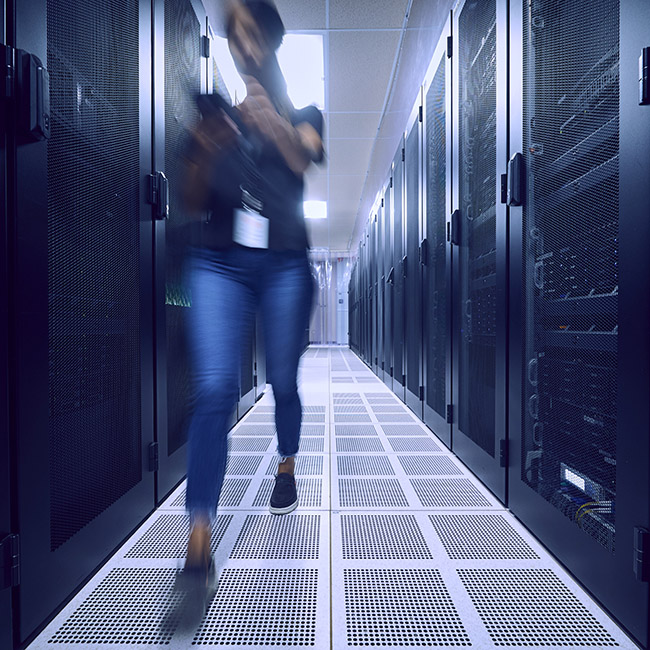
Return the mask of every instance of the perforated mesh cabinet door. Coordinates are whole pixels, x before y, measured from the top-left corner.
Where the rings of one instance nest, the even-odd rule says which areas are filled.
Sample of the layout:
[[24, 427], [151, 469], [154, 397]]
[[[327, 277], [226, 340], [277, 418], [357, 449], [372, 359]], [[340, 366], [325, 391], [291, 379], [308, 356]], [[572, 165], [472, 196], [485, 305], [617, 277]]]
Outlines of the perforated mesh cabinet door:
[[164, 156], [165, 173], [169, 181], [170, 192], [169, 217], [165, 225], [165, 319], [166, 339], [168, 456], [172, 455], [186, 443], [192, 397], [189, 360], [185, 329], [188, 312], [191, 307], [191, 294], [184, 280], [183, 267], [189, 217], [182, 202], [180, 189], [183, 178], [182, 155], [187, 142], [188, 131], [198, 122], [199, 116], [193, 97], [201, 92], [201, 23], [189, 0], [164, 0], [165, 120]]
[[[51, 490], [51, 549], [58, 548], [141, 480], [140, 399], [139, 194], [138, 7], [135, 0], [111, 6], [98, 3], [94, 11], [85, 3], [52, 1], [48, 2], [48, 67], [51, 79], [52, 137], [48, 143], [48, 233], [50, 450]], [[82, 36], [90, 30], [96, 34], [93, 44]]]
[[494, 456], [495, 440], [496, 307], [497, 280], [496, 269], [496, 151], [497, 129], [496, 76], [497, 39], [496, 0], [481, 2], [466, 2], [458, 17], [458, 90], [459, 94], [458, 145], [459, 167], [458, 171], [459, 247], [459, 272], [457, 280], [454, 334], [458, 337], [458, 428], [487, 454]]
[[[523, 147], [528, 172], [527, 199], [523, 207], [525, 347], [523, 351], [522, 480], [611, 553], [616, 547], [617, 382], [619, 174], [619, 1], [609, 0], [588, 3], [583, 0], [568, 6], [562, 4], [542, 5], [531, 15], [524, 2]], [[561, 59], [562, 75], [556, 72]]]
[[[402, 260], [404, 255], [403, 238], [403, 173], [402, 150], [400, 145], [394, 164], [393, 177], [393, 252], [392, 265], [394, 269], [393, 306], [392, 316], [393, 320], [393, 380], [403, 386], [403, 378], [404, 366], [403, 362], [404, 348], [404, 284]], [[403, 399], [403, 394], [401, 390], [400, 395]]]
[[426, 220], [427, 258], [425, 294], [425, 326], [424, 330], [426, 359], [425, 402], [442, 420], [446, 419], [447, 388], [446, 383], [447, 361], [447, 342], [450, 336], [447, 309], [448, 291], [446, 275], [447, 249], [446, 229], [447, 209], [447, 152], [446, 77], [446, 54], [443, 53], [426, 96], [425, 105], [425, 164]]

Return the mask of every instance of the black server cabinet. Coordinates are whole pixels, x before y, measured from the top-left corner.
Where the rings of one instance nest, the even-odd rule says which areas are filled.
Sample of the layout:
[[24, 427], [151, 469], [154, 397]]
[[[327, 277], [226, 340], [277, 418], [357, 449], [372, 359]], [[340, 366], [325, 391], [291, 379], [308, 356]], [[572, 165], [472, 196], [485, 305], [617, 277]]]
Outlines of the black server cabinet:
[[392, 272], [393, 292], [392, 317], [393, 381], [393, 391], [401, 400], [405, 402], [404, 347], [405, 332], [404, 259], [403, 225], [404, 185], [404, 142], [403, 137], [393, 163], [392, 186], [392, 201], [393, 243]]
[[377, 368], [376, 373], [380, 380], [384, 380], [385, 363], [384, 356], [385, 351], [384, 342], [385, 278], [384, 261], [384, 249], [385, 245], [384, 236], [385, 210], [384, 206], [383, 191], [382, 196], [378, 209], [377, 220], [377, 252], [375, 261], [376, 271], [376, 289], [377, 311]]
[[191, 293], [184, 278], [183, 267], [186, 252], [188, 224], [193, 217], [188, 214], [182, 201], [183, 164], [182, 156], [189, 132], [198, 122], [200, 116], [192, 96], [208, 91], [208, 60], [202, 54], [202, 39], [206, 34], [207, 20], [205, 11], [200, 2], [189, 0], [156, 0], [154, 4], [154, 91], [155, 95], [154, 110], [155, 138], [154, 143], [154, 171], [163, 173], [169, 188], [169, 217], [154, 221], [155, 297], [156, 393], [156, 433], [159, 446], [158, 497], [159, 502], [177, 485], [186, 472], [186, 446], [192, 397], [190, 373], [190, 357], [187, 340], [186, 323], [191, 304]]
[[255, 401], [259, 400], [265, 392], [267, 383], [266, 376], [266, 353], [264, 343], [264, 338], [261, 320], [258, 316], [255, 326], [255, 365], [254, 369]]
[[466, 0], [454, 10], [453, 39], [454, 110], [452, 239], [454, 243], [453, 278], [453, 450], [493, 492], [503, 502], [506, 497], [506, 474], [505, 467], [507, 447], [505, 420], [506, 353], [506, 284], [507, 238], [505, 205], [501, 204], [500, 178], [506, 168], [506, 105], [507, 65], [506, 56], [507, 4], [501, 0]]
[[17, 145], [12, 162], [11, 256], [12, 408], [12, 435], [15, 441], [15, 519], [20, 540], [21, 573], [18, 597], [20, 624], [14, 643], [23, 643], [143, 519], [154, 506], [154, 474], [147, 465], [154, 427], [152, 208], [147, 202], [146, 180], [152, 168], [151, 1], [125, 0], [119, 4], [90, 0], [34, 0], [15, 4], [15, 46], [37, 56], [49, 71], [50, 140]]
[[424, 421], [447, 446], [451, 447], [451, 428], [447, 412], [447, 405], [451, 405], [451, 354], [452, 348], [451, 325], [451, 245], [446, 236], [451, 213], [452, 126], [451, 113], [451, 58], [447, 56], [447, 40], [451, 33], [451, 24], [448, 20], [434, 54], [424, 85], [424, 151], [423, 224], [425, 231], [423, 253], [425, 264], [423, 271], [423, 305], [424, 327], [423, 349]]
[[377, 261], [378, 239], [378, 218], [376, 212], [372, 217], [370, 228], [370, 247], [368, 263], [370, 300], [369, 311], [371, 322], [371, 344], [369, 364], [374, 373], [378, 375], [378, 315], [377, 292]]
[[404, 328], [405, 340], [404, 367], [406, 404], [422, 419], [422, 359], [423, 355], [422, 286], [422, 268], [420, 252], [421, 230], [420, 217], [421, 191], [421, 140], [422, 108], [421, 97], [419, 94], [407, 126], [404, 147], [404, 212], [405, 254], [403, 260], [404, 294], [405, 323]]
[[[0, 274], [0, 508], [0, 552], [6, 557], [6, 549], [12, 542], [11, 499], [11, 484], [12, 466], [10, 452], [10, 404], [9, 331], [9, 287], [9, 234], [8, 230], [9, 198], [7, 193], [8, 153], [12, 148], [12, 134], [8, 127], [10, 114], [6, 102], [1, 102], [0, 107]], [[12, 581], [0, 576], [0, 648], [13, 648], [12, 611]], [[0, 32], [3, 46], [13, 42], [13, 34], [9, 32], [5, 23], [6, 3], [0, 4], [2, 11], [0, 17]]]
[[648, 562], [641, 553], [650, 528], [649, 441], [650, 350], [648, 337], [650, 285], [648, 206], [650, 202], [650, 106], [639, 105], [639, 57], [649, 45], [650, 5], [642, 0], [580, 0], [570, 3], [536, 3], [514, 0], [510, 3], [511, 51], [510, 179], [521, 178], [521, 195], [511, 194], [511, 210], [511, 312], [509, 421], [511, 434], [510, 508], [645, 648], [649, 643]]
[[392, 169], [389, 182], [384, 190], [383, 200], [384, 224], [383, 234], [384, 242], [384, 257], [383, 261], [384, 275], [384, 300], [383, 319], [384, 341], [384, 382], [392, 391], [393, 385], [393, 360], [394, 284], [393, 245], [392, 188]]

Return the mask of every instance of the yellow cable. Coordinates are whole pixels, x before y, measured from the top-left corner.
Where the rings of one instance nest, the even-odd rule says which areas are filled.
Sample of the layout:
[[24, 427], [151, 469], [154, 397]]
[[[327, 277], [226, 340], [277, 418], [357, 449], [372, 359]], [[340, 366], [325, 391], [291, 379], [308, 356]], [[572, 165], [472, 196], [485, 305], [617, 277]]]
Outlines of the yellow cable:
[[579, 507], [575, 514], [575, 518], [577, 521], [578, 517], [578, 513], [584, 508], [591, 505], [597, 505], [597, 502], [589, 502], [584, 504]]

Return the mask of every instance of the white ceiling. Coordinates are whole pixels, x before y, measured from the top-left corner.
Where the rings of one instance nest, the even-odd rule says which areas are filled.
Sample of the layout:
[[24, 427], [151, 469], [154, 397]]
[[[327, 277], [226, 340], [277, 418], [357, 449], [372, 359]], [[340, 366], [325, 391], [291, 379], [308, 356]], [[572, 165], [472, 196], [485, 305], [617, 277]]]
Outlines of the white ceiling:
[[[343, 251], [354, 250], [377, 194], [389, 173], [389, 168], [410, 111], [448, 13], [451, 0], [275, 0], [287, 31], [322, 33], [325, 52], [325, 128], [324, 141], [327, 157], [322, 165], [310, 169], [306, 175], [305, 200], [328, 200], [328, 219], [323, 221], [307, 220], [312, 247]], [[219, 0], [207, 0], [206, 5], [212, 20], [220, 27]]]

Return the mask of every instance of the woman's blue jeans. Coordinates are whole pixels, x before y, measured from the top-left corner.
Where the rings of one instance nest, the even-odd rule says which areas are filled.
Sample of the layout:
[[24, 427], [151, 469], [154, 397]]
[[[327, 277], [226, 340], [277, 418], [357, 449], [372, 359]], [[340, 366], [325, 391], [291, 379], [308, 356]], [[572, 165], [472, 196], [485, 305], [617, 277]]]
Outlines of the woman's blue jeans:
[[297, 373], [306, 329], [309, 323], [314, 288], [306, 251], [275, 251], [236, 246], [220, 251], [193, 247], [186, 262], [186, 277], [191, 293], [192, 305], [188, 315], [188, 332], [194, 387], [194, 408], [188, 432], [188, 465], [186, 505], [194, 521], [198, 517], [214, 520], [226, 469], [228, 430], [239, 395], [240, 368], [243, 348], [252, 335], [256, 312], [261, 311], [267, 362], [267, 382], [272, 385], [276, 406], [275, 418], [278, 442], [277, 451], [280, 456], [295, 456], [298, 452], [302, 412], [297, 386]]

